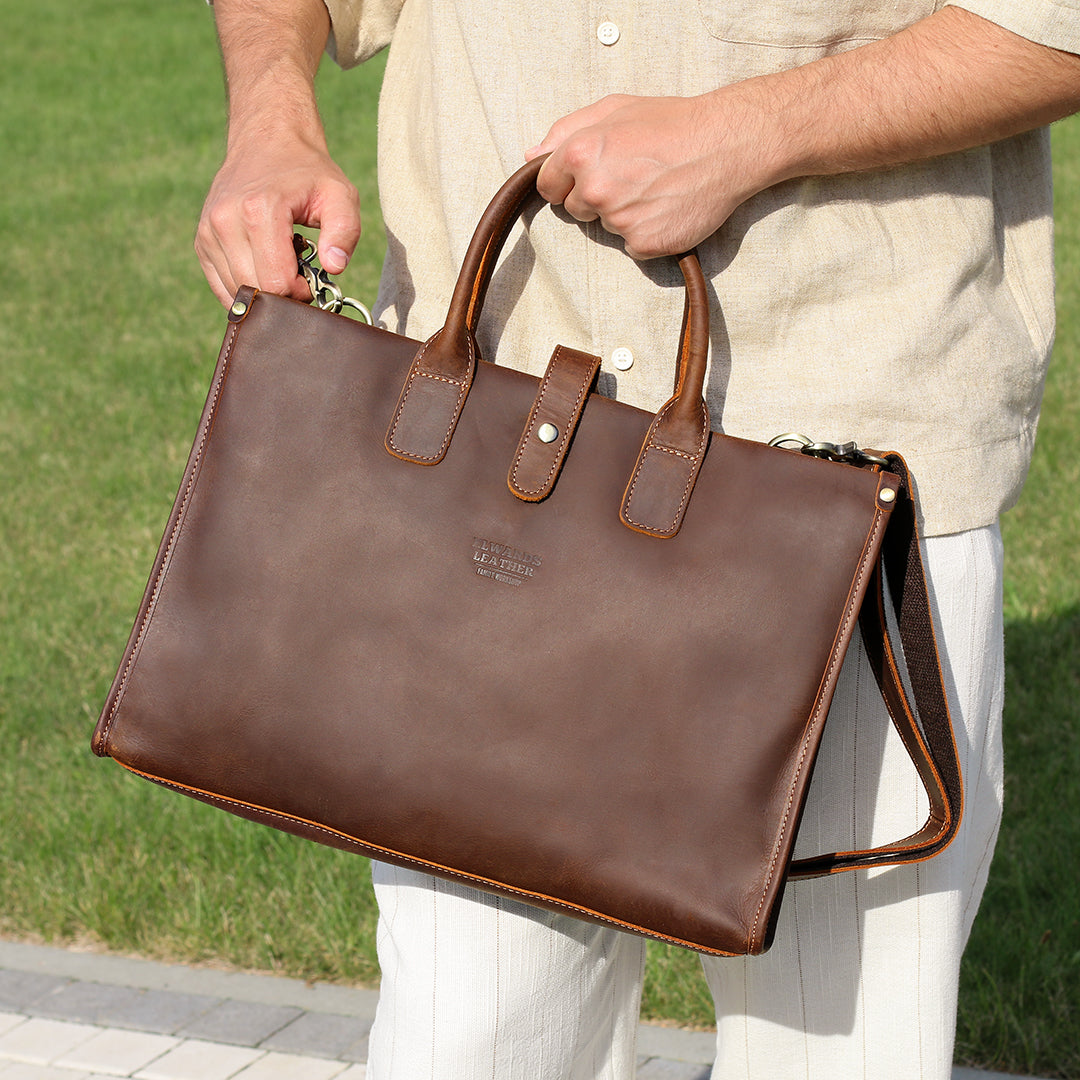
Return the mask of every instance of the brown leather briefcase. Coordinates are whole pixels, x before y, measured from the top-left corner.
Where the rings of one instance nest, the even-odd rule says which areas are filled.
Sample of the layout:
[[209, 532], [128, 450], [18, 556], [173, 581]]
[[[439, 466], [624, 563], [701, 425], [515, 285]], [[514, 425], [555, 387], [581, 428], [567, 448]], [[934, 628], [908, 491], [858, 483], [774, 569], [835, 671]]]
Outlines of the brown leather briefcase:
[[[707, 292], [694, 254], [681, 258], [688, 296], [681, 338], [672, 342], [678, 392], [655, 416], [594, 393], [599, 359], [560, 346], [542, 380], [480, 359], [474, 335], [488, 281], [507, 232], [534, 188], [536, 162], [511, 178], [482, 217], [441, 331], [425, 344], [246, 287], [236, 298], [201, 423], [137, 620], [92, 743], [95, 751], [158, 783], [278, 828], [619, 928], [717, 954], [758, 953], [768, 946], [787, 878], [927, 858], [950, 842], [960, 818], [960, 778], [934, 644], [905, 469], [899, 457], [811, 444], [800, 453], [711, 433], [703, 395], [708, 337]], [[885, 847], [791, 863], [791, 848], [833, 689], [861, 609], [864, 635], [884, 693], [930, 795], [931, 817], [918, 833]], [[920, 718], [907, 698], [883, 624], [883, 551]]]

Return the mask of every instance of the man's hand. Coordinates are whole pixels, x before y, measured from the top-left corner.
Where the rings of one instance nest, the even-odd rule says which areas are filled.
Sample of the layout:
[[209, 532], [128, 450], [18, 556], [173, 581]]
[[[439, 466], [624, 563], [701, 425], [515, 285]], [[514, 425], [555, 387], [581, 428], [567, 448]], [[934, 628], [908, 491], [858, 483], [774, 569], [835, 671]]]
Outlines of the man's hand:
[[214, 8], [228, 86], [229, 126], [226, 156], [207, 196], [194, 245], [208, 282], [217, 297], [227, 306], [241, 284], [300, 299], [310, 299], [309, 287], [298, 273], [292, 238], [294, 224], [318, 227], [318, 257], [329, 274], [343, 271], [361, 234], [357, 192], [329, 155], [315, 99], [314, 79], [330, 30], [329, 16], [322, 0], [215, 0]]
[[195, 248], [212, 291], [227, 306], [241, 283], [270, 292], [305, 300], [310, 299], [310, 288], [298, 272], [292, 237], [294, 223], [319, 227], [319, 260], [329, 274], [344, 271], [361, 232], [357, 191], [323, 148], [294, 136], [291, 141], [279, 136], [260, 145], [230, 152], [211, 186], [196, 233]]
[[780, 73], [745, 80], [693, 98], [639, 98], [611, 96], [560, 119], [527, 158], [550, 152], [537, 181], [541, 195], [583, 221], [596, 220], [626, 240], [627, 252], [638, 259], [680, 253], [715, 232], [743, 200], [783, 180], [893, 166], [986, 144], [1053, 121], [1080, 109], [1080, 58], [1034, 43], [961, 8], [948, 6], [890, 37]]
[[569, 214], [581, 221], [599, 220], [608, 231], [623, 236], [630, 256], [643, 259], [686, 251], [716, 231], [739, 204], [773, 182], [773, 163], [762, 144], [763, 128], [759, 118], [754, 131], [746, 128], [746, 119], [730, 109], [729, 96], [650, 98], [613, 95], [566, 117], [555, 123], [541, 144], [526, 153], [528, 158], [551, 152], [538, 177], [538, 192], [550, 202], [563, 205]]

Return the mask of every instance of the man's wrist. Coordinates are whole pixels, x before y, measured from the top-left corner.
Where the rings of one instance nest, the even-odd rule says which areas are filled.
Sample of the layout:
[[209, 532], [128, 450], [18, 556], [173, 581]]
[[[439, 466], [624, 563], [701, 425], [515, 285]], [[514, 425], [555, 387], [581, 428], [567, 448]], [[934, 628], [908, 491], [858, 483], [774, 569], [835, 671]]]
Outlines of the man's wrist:
[[[799, 175], [807, 155], [804, 132], [799, 129], [792, 106], [795, 90], [788, 80], [762, 77], [727, 85], [704, 95], [719, 166], [725, 173], [725, 184], [735, 203], [743, 201], [776, 184]], [[730, 165], [734, 160], [740, 164], [740, 176], [731, 176]]]
[[[268, 148], [300, 144], [321, 153], [328, 152], [322, 124], [312, 91], [302, 92], [302, 88], [289, 95], [288, 105], [278, 99], [276, 92], [269, 96], [257, 92], [249, 93], [230, 104], [226, 143], [226, 156], [251, 150], [265, 153]], [[282, 83], [274, 82], [279, 92]]]
[[321, 0], [216, 0], [215, 14], [224, 62], [229, 111], [228, 147], [260, 139], [297, 138], [325, 149], [315, 95], [314, 82], [330, 29], [328, 13]]

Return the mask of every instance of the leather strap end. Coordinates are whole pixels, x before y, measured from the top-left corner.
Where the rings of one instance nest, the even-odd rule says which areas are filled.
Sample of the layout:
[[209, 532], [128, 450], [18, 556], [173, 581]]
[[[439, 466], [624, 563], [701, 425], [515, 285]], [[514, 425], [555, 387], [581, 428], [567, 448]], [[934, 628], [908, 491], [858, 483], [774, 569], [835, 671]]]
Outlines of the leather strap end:
[[250, 310], [254, 299], [260, 290], [251, 286], [241, 285], [235, 294], [233, 302], [228, 311], [228, 323], [235, 324], [243, 322]]
[[876, 501], [879, 509], [886, 513], [891, 512], [900, 497], [900, 479], [890, 472], [883, 471], [880, 475]]
[[554, 351], [532, 407], [508, 474], [508, 487], [517, 498], [532, 502], [546, 498], [552, 491], [589, 393], [595, 383], [601, 362], [601, 358], [559, 345]]
[[699, 401], [695, 419], [688, 423], [686, 418], [676, 414], [680, 399], [676, 397], [670, 400], [657, 415], [646, 437], [633, 474], [625, 492], [620, 514], [623, 523], [636, 531], [660, 538], [671, 538], [679, 532], [708, 445], [709, 433], [708, 413], [703, 401]]
[[413, 362], [385, 439], [386, 449], [396, 457], [419, 464], [434, 465], [442, 460], [448, 448], [470, 388], [475, 368], [476, 347], [472, 336], [468, 335], [464, 349], [439, 331], [422, 346]]

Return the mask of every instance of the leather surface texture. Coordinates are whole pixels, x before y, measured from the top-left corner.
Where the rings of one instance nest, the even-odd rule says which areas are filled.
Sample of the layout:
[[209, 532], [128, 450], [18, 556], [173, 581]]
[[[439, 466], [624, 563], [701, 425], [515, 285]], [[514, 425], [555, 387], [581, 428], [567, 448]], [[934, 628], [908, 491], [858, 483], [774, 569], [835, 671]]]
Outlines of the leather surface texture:
[[[130, 640], [94, 736], [94, 749], [141, 775], [250, 818], [329, 844], [460, 880], [556, 910], [715, 954], [760, 953], [770, 942], [800, 812], [837, 675], [874, 570], [897, 482], [890, 473], [747, 442], [701, 429], [700, 384], [656, 417], [593, 392], [594, 359], [569, 349], [556, 364], [551, 397], [540, 396], [542, 381], [453, 348], [452, 382], [432, 379], [424, 344], [295, 302], [245, 289], [246, 313], [231, 318], [194, 446]], [[527, 442], [540, 413], [560, 432], [547, 450]], [[677, 363], [708, 340], [688, 315]], [[394, 424], [419, 438], [411, 455], [395, 444]], [[494, 260], [490, 235], [481, 243], [479, 274]], [[462, 303], [479, 308], [483, 283], [463, 293]]]

